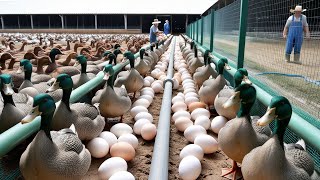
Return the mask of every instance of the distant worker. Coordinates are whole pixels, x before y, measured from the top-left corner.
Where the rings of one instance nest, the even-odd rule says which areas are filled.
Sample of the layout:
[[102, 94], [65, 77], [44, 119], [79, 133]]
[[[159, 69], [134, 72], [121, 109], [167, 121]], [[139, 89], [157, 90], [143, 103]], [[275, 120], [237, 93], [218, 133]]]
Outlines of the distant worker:
[[170, 33], [170, 27], [169, 22], [170, 21], [166, 20], [164, 26], [164, 34], [167, 35]]
[[158, 27], [159, 23], [160, 23], [162, 22], [157, 20], [159, 19], [154, 19], [153, 23], [152, 21], [152, 26], [150, 28], [150, 43], [155, 43], [157, 40], [157, 36], [162, 32], [160, 31], [159, 31]]
[[293, 63], [300, 64], [302, 64], [300, 60], [300, 53], [303, 41], [304, 36], [304, 32], [306, 33], [306, 37], [310, 39], [310, 34], [306, 16], [301, 13], [306, 11], [306, 9], [302, 9], [302, 6], [297, 5], [294, 10], [292, 9], [289, 11], [295, 15], [290, 16], [287, 21], [283, 31], [283, 38], [287, 38], [286, 47], [285, 58], [286, 62], [290, 62], [290, 56], [292, 52], [293, 47], [294, 49], [294, 59]]

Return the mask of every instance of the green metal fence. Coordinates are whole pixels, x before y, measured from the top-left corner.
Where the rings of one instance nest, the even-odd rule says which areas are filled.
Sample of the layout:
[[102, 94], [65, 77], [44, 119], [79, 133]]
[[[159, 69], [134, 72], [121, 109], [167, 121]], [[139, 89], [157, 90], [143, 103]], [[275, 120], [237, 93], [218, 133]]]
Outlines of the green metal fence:
[[[272, 96], [279, 95], [287, 97], [294, 106], [294, 111], [301, 117], [320, 131], [320, 50], [320, 1], [306, 0], [308, 1], [290, 0], [237, 0], [232, 3], [220, 9], [213, 10], [206, 16], [202, 17], [203, 23], [203, 34], [200, 28], [192, 28], [193, 24], [199, 24], [201, 20], [196, 21], [187, 27], [192, 32], [190, 37], [201, 45], [201, 39], [203, 39], [202, 45], [207, 49], [211, 50], [213, 55], [219, 58], [224, 57], [228, 58], [232, 66], [236, 68], [243, 67], [247, 68], [254, 83]], [[311, 33], [311, 38], [305, 39], [302, 46], [301, 55], [302, 65], [285, 62], [285, 56], [286, 40], [282, 36], [282, 32], [288, 18], [291, 14], [289, 10], [294, 8], [298, 3], [308, 10], [304, 13], [307, 17], [308, 22]], [[311, 144], [307, 144], [307, 149], [314, 159], [319, 172], [320, 169], [320, 154], [315, 150]], [[257, 101], [252, 114], [256, 115], [260, 115], [264, 114], [266, 107], [263, 103]], [[285, 139], [286, 142], [294, 142], [301, 138], [296, 135], [295, 132], [289, 129], [286, 134]], [[232, 83], [232, 76], [226, 74], [228, 80]]]

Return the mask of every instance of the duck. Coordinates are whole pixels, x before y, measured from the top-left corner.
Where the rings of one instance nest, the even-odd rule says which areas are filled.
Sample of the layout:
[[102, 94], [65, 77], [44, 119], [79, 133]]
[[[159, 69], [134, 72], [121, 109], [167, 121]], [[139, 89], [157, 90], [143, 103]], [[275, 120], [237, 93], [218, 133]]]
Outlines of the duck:
[[117, 78], [115, 82], [115, 87], [120, 87], [124, 84], [128, 93], [134, 93], [133, 98], [135, 97], [135, 93], [143, 87], [143, 83], [144, 81], [142, 77], [139, 73], [135, 68], [134, 65], [135, 58], [133, 54], [130, 52], [128, 51], [124, 53], [124, 57], [126, 57], [130, 62], [130, 69], [131, 70], [127, 71]]
[[290, 121], [292, 113], [292, 107], [288, 99], [282, 96], [276, 96], [272, 98], [267, 111], [263, 117], [258, 120], [257, 124], [260, 126], [266, 126], [273, 121], [275, 121], [275, 127], [273, 131], [273, 135], [262, 145], [255, 148], [243, 158], [242, 165], [242, 171], [243, 177], [247, 180], [255, 179], [268, 180], [289, 180], [293, 179], [306, 180], [310, 180], [313, 172], [308, 173], [304, 168], [304, 162], [313, 163], [310, 165], [314, 166], [313, 162], [311, 157], [307, 158], [302, 158], [298, 162], [297, 158], [302, 155], [294, 153], [291, 155], [290, 150], [286, 152], [284, 145], [284, 138], [285, 132]]
[[3, 99], [2, 110], [0, 117], [0, 133], [4, 132], [5, 131], [15, 125], [19, 123], [22, 118], [29, 112], [32, 106], [33, 99], [31, 98], [27, 95], [19, 93], [20, 94], [14, 93], [14, 92], [12, 88], [12, 79], [10, 75], [8, 74], [2, 74], [1, 73], [0, 78], [1, 83], [0, 83], [2, 99]]
[[209, 108], [214, 105], [215, 98], [219, 92], [223, 89], [226, 84], [227, 86], [227, 82], [223, 75], [224, 68], [225, 69], [230, 70], [230, 68], [228, 64], [228, 60], [226, 58], [222, 58], [218, 61], [217, 66], [217, 71], [219, 75], [215, 78], [216, 79], [211, 78], [203, 82], [202, 86], [200, 87], [199, 92], [200, 101], [208, 105]]
[[57, 62], [59, 65], [63, 66], [67, 66], [71, 65], [71, 66], [75, 64], [75, 61], [72, 59], [75, 59], [77, 57], [77, 53], [73, 52], [69, 53], [69, 54], [65, 60]]
[[218, 76], [218, 73], [214, 70], [210, 64], [211, 62], [211, 58], [209, 56], [209, 50], [206, 50], [204, 54], [204, 66], [202, 67], [197, 68], [197, 69], [193, 75], [193, 78], [195, 82], [198, 87], [201, 87], [204, 81], [207, 80], [211, 75], [214, 79], [215, 78]]
[[132, 103], [130, 98], [127, 93], [127, 91], [124, 85], [120, 87], [114, 87], [115, 72], [110, 64], [106, 64], [103, 70], [104, 74], [104, 80], [107, 80], [106, 86], [101, 90], [97, 91], [95, 96], [92, 100], [92, 104], [98, 104], [99, 110], [101, 115], [106, 118], [112, 118], [121, 116], [121, 120], [119, 121], [122, 121], [122, 117], [125, 113], [129, 111]]
[[51, 49], [51, 50], [49, 54], [50, 60], [49, 58], [50, 62], [46, 69], [45, 68], [45, 73], [48, 74], [49, 74], [56, 70], [58, 67], [55, 61], [56, 60], [56, 56], [62, 54], [62, 53], [59, 49], [55, 48]]
[[154, 52], [154, 44], [150, 45], [150, 52], [149, 50], [148, 55], [153, 59], [153, 63], [151, 67], [152, 67], [152, 70], [154, 68], [156, 64], [159, 60], [159, 56]]
[[194, 53], [194, 50], [193, 49], [195, 44], [192, 40], [192, 42], [190, 42], [190, 50], [189, 48], [185, 48], [182, 52], [183, 58], [185, 58], [186, 60], [187, 55], [191, 53]]
[[68, 127], [72, 124], [74, 124], [77, 131], [78, 135], [81, 140], [90, 140], [98, 136], [102, 131], [104, 127], [105, 123], [104, 119], [99, 115], [99, 111], [96, 107], [89, 104], [83, 103], [74, 103], [70, 105], [69, 101], [73, 86], [72, 78], [67, 74], [59, 74], [55, 81], [47, 91], [48, 92], [52, 92], [59, 89], [63, 89], [63, 94], [62, 99], [55, 112], [53, 118], [52, 129], [57, 130], [62, 129]]
[[144, 59], [145, 49], [140, 49], [139, 53], [140, 57], [138, 63], [135, 64], [135, 68], [140, 74], [140, 75], [144, 76], [150, 71], [151, 67], [151, 66], [148, 64], [152, 62], [147, 61], [147, 63]]
[[[239, 104], [235, 104], [229, 108], [223, 108], [223, 104], [231, 97], [234, 92], [234, 89], [228, 88], [224, 88], [218, 93], [214, 101], [214, 105], [215, 109], [219, 115], [224, 117], [228, 119], [229, 120], [235, 118], [238, 111], [240, 107]], [[236, 88], [242, 83], [252, 84], [248, 77], [248, 73], [246, 69], [244, 68], [239, 68], [234, 75], [234, 88]]]
[[[17, 57], [14, 57], [11, 53], [7, 52], [3, 52], [5, 53], [0, 54], [1, 58], [0, 56], [0, 62], [1, 70], [9, 69], [13, 69], [13, 67], [16, 61], [15, 62], [16, 58]], [[6, 61], [9, 60], [10, 58], [10, 61], [8, 67], [7, 69], [6, 67]]]
[[31, 82], [32, 66], [32, 65], [29, 60], [25, 59], [24, 59], [20, 61], [20, 67], [17, 73], [20, 73], [24, 71], [24, 74], [25, 78], [23, 82], [17, 91], [21, 93], [23, 91], [27, 94], [33, 97], [38, 94], [39, 94], [38, 90], [33, 87], [33, 83]]
[[87, 60], [85, 56], [81, 55], [76, 57], [76, 61], [75, 65], [81, 64], [81, 73], [77, 75], [72, 76], [72, 79], [74, 83], [73, 88], [75, 89], [89, 81], [91, 79], [95, 77], [95, 74], [91, 73], [87, 73]]
[[23, 153], [20, 158], [19, 165], [22, 176], [27, 180], [40, 180], [44, 179], [48, 180], [65, 179], [63, 180], [72, 179], [81, 179], [88, 172], [91, 162], [91, 154], [82, 143], [77, 134], [77, 132], [72, 124], [69, 128], [65, 128], [58, 131], [52, 131], [51, 125], [54, 121], [53, 117], [56, 107], [53, 99], [47, 94], [39, 94], [34, 99], [33, 108], [28, 115], [21, 120], [22, 125], [32, 122], [37, 116], [41, 116], [41, 122], [39, 131]]
[[203, 64], [204, 59], [203, 58], [198, 56], [198, 50], [196, 45], [194, 45], [194, 57], [189, 60], [188, 63], [189, 69], [191, 74], [194, 74], [197, 68], [201, 67], [205, 64]]
[[219, 131], [218, 137], [219, 147], [229, 158], [233, 160], [233, 164], [231, 169], [223, 169], [221, 176], [225, 177], [226, 175], [233, 174], [233, 180], [237, 179], [236, 178], [236, 174], [240, 171], [240, 167], [238, 167], [237, 162], [242, 164], [243, 157], [247, 154], [253, 149], [264, 144], [269, 138], [269, 136], [256, 132], [252, 126], [251, 122], [250, 111], [256, 99], [256, 89], [252, 85], [248, 84], [240, 84], [235, 90], [234, 94], [225, 102], [224, 106], [227, 108], [235, 104], [240, 104], [240, 108], [235, 118], [227, 122], [225, 126]]

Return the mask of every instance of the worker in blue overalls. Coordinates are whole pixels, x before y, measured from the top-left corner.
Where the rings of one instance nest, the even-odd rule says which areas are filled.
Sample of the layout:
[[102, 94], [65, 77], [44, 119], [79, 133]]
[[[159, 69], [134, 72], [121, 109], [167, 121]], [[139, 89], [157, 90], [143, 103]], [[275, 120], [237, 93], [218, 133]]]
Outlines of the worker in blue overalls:
[[166, 20], [164, 26], [164, 34], [167, 35], [170, 33], [170, 27], [169, 22], [170, 21]]
[[286, 47], [285, 58], [286, 62], [291, 62], [290, 60], [290, 56], [292, 52], [292, 49], [294, 49], [294, 58], [293, 63], [300, 64], [302, 64], [300, 60], [300, 53], [303, 41], [305, 31], [307, 38], [310, 38], [310, 34], [306, 16], [301, 13], [307, 10], [305, 8], [303, 11], [302, 6], [296, 6], [294, 10], [292, 9], [289, 11], [295, 15], [290, 16], [287, 21], [283, 31], [283, 38], [287, 38]]
[[152, 26], [150, 28], [150, 43], [155, 43], [157, 40], [157, 36], [161, 33], [163, 32], [159, 31], [158, 27], [159, 23], [160, 23], [162, 22], [157, 20], [159, 19], [154, 19], [153, 23], [152, 21]]

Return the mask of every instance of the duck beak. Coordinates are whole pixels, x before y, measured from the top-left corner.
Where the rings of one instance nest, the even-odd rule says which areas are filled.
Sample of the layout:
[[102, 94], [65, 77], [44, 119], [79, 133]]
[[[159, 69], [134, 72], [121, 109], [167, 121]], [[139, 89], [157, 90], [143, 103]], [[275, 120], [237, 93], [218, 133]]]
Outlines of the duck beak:
[[3, 90], [5, 95], [13, 95], [14, 94], [14, 90], [12, 88], [12, 84], [10, 83], [8, 84], [4, 84], [3, 86]]
[[56, 79], [53, 84], [52, 83], [51, 87], [46, 90], [46, 93], [55, 91], [56, 90], [60, 88], [59, 83], [59, 81], [58, 83]]
[[251, 84], [253, 83], [249, 80], [248, 76], [244, 76], [242, 80], [244, 83], [252, 85]]
[[230, 66], [226, 63], [225, 62], [225, 67], [224, 65], [225, 70], [231, 70]]
[[110, 77], [110, 75], [108, 71], [107, 74], [106, 72], [103, 78], [103, 80], [108, 80]]
[[21, 122], [23, 124], [31, 122], [38, 116], [42, 114], [41, 113], [39, 110], [39, 106], [37, 106], [33, 108], [29, 114], [22, 119]]
[[235, 92], [235, 94], [228, 99], [222, 106], [224, 107], [222, 108], [228, 108], [236, 104], [239, 104], [241, 100], [240, 97], [240, 92], [238, 91], [239, 92]]
[[264, 116], [263, 114], [263, 118], [262, 116], [257, 122], [257, 125], [261, 126], [265, 126], [272, 122], [276, 117], [277, 119], [277, 115], [275, 113], [276, 108], [268, 108], [267, 112], [266, 112]]
[[77, 60], [73, 66], [76, 67], [80, 64]]
[[19, 74], [21, 74], [24, 70], [24, 66], [20, 66], [16, 73]]

